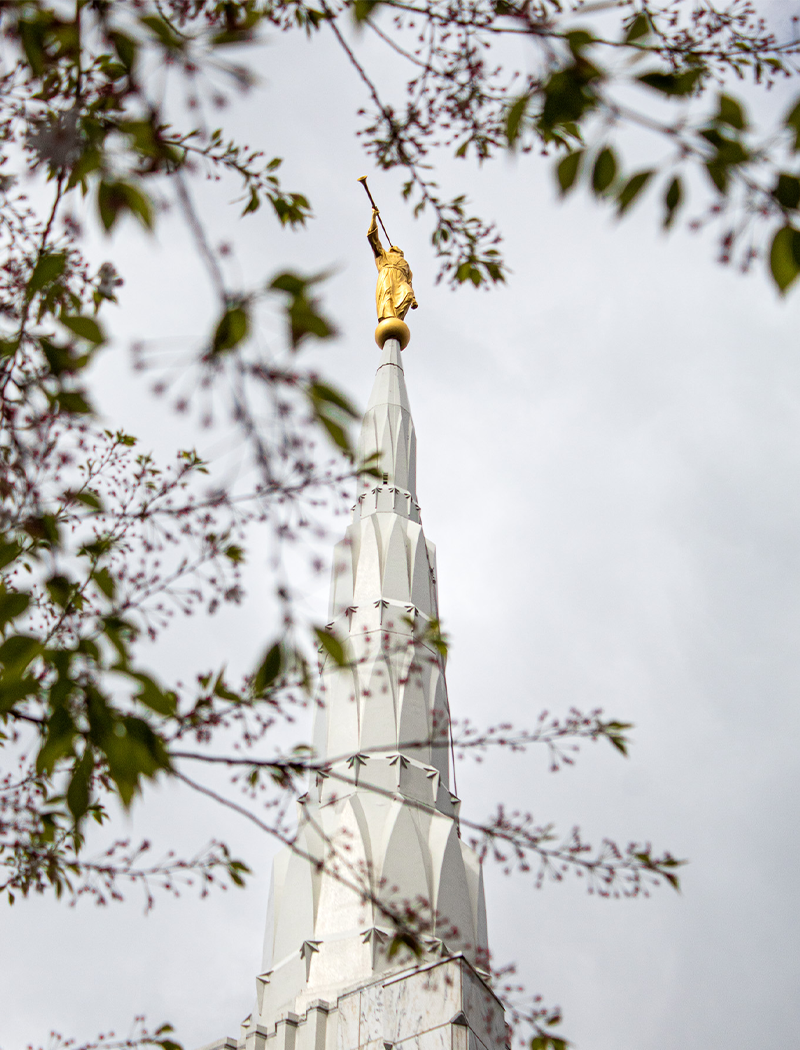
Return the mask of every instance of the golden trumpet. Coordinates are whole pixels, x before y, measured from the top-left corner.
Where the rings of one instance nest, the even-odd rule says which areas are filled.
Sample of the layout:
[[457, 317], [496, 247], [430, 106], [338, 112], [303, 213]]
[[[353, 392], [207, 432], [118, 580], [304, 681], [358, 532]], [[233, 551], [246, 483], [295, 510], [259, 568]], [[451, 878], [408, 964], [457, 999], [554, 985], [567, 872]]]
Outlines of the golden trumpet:
[[378, 220], [389, 244], [393, 243], [383, 222], [376, 204], [367, 183], [367, 176], [361, 176], [356, 180], [362, 185], [365, 190], [373, 208], [375, 208], [378, 213]]

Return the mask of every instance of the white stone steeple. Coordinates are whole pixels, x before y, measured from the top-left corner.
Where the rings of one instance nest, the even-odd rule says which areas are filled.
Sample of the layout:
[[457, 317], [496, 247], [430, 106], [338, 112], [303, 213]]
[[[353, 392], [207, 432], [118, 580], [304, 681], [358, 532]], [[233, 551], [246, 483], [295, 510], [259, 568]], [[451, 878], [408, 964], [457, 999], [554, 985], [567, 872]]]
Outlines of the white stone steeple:
[[[502, 1008], [483, 980], [487, 943], [482, 873], [477, 856], [459, 837], [459, 802], [450, 787], [450, 719], [443, 658], [433, 641], [438, 614], [435, 549], [424, 536], [416, 494], [416, 442], [397, 338], [386, 339], [358, 445], [362, 460], [375, 462], [379, 477], [365, 477], [344, 539], [336, 544], [330, 602], [330, 627], [343, 642], [349, 663], [341, 668], [329, 657], [322, 659], [313, 742], [323, 769], [299, 803], [299, 827], [294, 849], [285, 849], [275, 861], [265, 943], [264, 972], [257, 978], [257, 1007], [243, 1027], [240, 1044], [255, 1050], [381, 1050], [414, 1039], [413, 1050], [497, 1050], [506, 1043]], [[395, 932], [392, 910], [409, 910], [422, 933], [423, 956], [387, 951]]]

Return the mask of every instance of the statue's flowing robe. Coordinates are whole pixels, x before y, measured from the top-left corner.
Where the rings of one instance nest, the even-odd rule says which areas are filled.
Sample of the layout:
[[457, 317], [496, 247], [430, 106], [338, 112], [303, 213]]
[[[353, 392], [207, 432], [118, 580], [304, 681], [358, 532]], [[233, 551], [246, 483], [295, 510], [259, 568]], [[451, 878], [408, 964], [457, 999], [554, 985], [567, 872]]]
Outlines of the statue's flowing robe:
[[384, 250], [376, 228], [368, 231], [368, 238], [373, 249], [378, 273], [376, 292], [376, 307], [379, 321], [394, 317], [403, 319], [410, 308], [417, 305], [411, 282], [413, 273], [401, 252], [390, 250]]

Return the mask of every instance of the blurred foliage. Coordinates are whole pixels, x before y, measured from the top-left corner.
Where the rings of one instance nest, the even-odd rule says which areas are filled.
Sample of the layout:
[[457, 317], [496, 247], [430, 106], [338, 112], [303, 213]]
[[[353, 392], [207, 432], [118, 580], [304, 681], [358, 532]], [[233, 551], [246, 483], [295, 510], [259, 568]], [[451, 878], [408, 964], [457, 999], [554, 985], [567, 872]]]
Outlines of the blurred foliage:
[[[790, 95], [800, 53], [798, 18], [742, 0], [714, 4], [692, 0], [622, 0], [616, 3], [562, 3], [557, 0], [426, 0], [372, 0], [324, 6], [335, 34], [369, 91], [362, 130], [363, 144], [381, 168], [402, 168], [410, 175], [404, 189], [417, 214], [427, 209], [435, 214], [434, 244], [451, 281], [481, 284], [505, 279], [495, 227], [467, 214], [463, 196], [446, 203], [431, 178], [431, 156], [437, 147], [481, 163], [508, 152], [555, 155], [555, 175], [562, 196], [583, 183], [594, 197], [624, 215], [651, 190], [663, 200], [665, 229], [693, 198], [697, 211], [688, 224], [694, 230], [717, 223], [720, 261], [749, 269], [754, 259], [764, 257], [776, 287], [784, 293], [800, 274], [800, 95]], [[380, 77], [371, 77], [339, 26], [348, 12], [363, 29], [379, 37], [409, 64], [406, 99], [391, 98]], [[652, 160], [639, 171], [627, 171], [622, 152], [633, 131], [637, 153], [646, 150]], [[772, 91], [768, 118], [752, 120], [747, 107], [764, 110], [760, 96]]]
[[[186, 735], [206, 743], [217, 729], [237, 724], [251, 741], [269, 730], [278, 708], [305, 701], [311, 680], [302, 643], [292, 632], [291, 595], [279, 585], [284, 625], [265, 662], [242, 684], [232, 688], [221, 672], [198, 674], [195, 689], [170, 689], [139, 662], [137, 641], [143, 634], [153, 640], [174, 615], [241, 601], [247, 525], [266, 520], [280, 540], [291, 539], [291, 509], [327, 495], [353, 473], [350, 430], [357, 413], [342, 393], [303, 367], [253, 348], [258, 303], [282, 292], [292, 352], [308, 339], [325, 340], [336, 334], [311, 289], [321, 278], [285, 273], [246, 292], [229, 287], [194, 206], [189, 185], [200, 164], [212, 179], [221, 173], [239, 182], [244, 215], [268, 206], [279, 224], [301, 227], [311, 213], [304, 195], [283, 190], [277, 172], [282, 162], [227, 139], [222, 130], [179, 129], [167, 116], [161, 90], [151, 85], [153, 63], [163, 63], [191, 81], [212, 69], [242, 89], [249, 75], [224, 57], [227, 45], [247, 42], [264, 16], [251, 4], [78, 3], [11, 3], [0, 7], [0, 30], [9, 57], [0, 74], [0, 231], [5, 258], [0, 273], [0, 497], [0, 744], [7, 755], [0, 792], [0, 886], [10, 902], [33, 891], [113, 899], [125, 879], [146, 886], [175, 884], [176, 871], [240, 884], [247, 868], [218, 843], [191, 860], [143, 865], [143, 851], [120, 842], [100, 860], [86, 859], [86, 822], [106, 822], [113, 799], [128, 809], [147, 781], [176, 775], [172, 751]], [[184, 216], [218, 299], [216, 320], [191, 365], [202, 389], [227, 388], [227, 412], [245, 438], [257, 481], [249, 495], [214, 486], [209, 466], [190, 448], [165, 465], [140, 451], [135, 437], [103, 428], [96, 416], [87, 375], [108, 342], [103, 316], [123, 281], [109, 261], [94, 272], [80, 250], [83, 233], [72, 205], [76, 196], [90, 201], [98, 228], [111, 235], [126, 217], [151, 231], [170, 193]], [[315, 449], [321, 436], [339, 466], [332, 471]], [[39, 215], [27, 189], [32, 182], [44, 210]]]
[[[407, 174], [403, 193], [417, 214], [433, 215], [432, 243], [448, 280], [480, 286], [506, 279], [495, 225], [473, 214], [464, 195], [442, 195], [431, 160], [438, 148], [481, 163], [504, 152], [556, 154], [558, 184], [564, 194], [580, 183], [623, 215], [651, 189], [662, 197], [670, 225], [692, 191], [698, 210], [691, 227], [718, 223], [721, 261], [738, 260], [744, 269], [762, 253], [779, 290], [788, 289], [800, 271], [794, 233], [800, 223], [800, 96], [780, 104], [775, 124], [750, 119], [745, 102], [768, 90], [786, 92], [797, 71], [799, 41], [796, 20], [777, 13], [774, 27], [750, 0], [731, 0], [718, 6], [693, 0], [625, 0], [612, 4], [559, 3], [554, 0], [428, 0], [423, 5], [409, 0], [285, 0], [133, 2], [56, 4], [22, 0], [2, 6], [2, 32], [20, 60], [3, 78], [7, 113], [27, 122], [25, 149], [51, 176], [94, 197], [102, 226], [109, 231], [127, 214], [149, 229], [156, 219], [147, 186], [168, 175], [200, 165], [225, 170], [239, 179], [244, 214], [268, 206], [281, 224], [301, 226], [312, 213], [306, 196], [282, 189], [277, 172], [282, 162], [228, 139], [223, 128], [176, 126], [146, 82], [156, 63], [196, 81], [208, 70], [223, 72], [243, 91], [257, 82], [253, 72], [237, 60], [268, 31], [334, 34], [365, 91], [360, 134], [367, 152], [381, 169], [399, 168]], [[358, 57], [363, 32], [383, 42], [407, 69], [404, 98]], [[622, 140], [630, 128], [640, 131], [653, 160], [639, 172], [625, 171]]]

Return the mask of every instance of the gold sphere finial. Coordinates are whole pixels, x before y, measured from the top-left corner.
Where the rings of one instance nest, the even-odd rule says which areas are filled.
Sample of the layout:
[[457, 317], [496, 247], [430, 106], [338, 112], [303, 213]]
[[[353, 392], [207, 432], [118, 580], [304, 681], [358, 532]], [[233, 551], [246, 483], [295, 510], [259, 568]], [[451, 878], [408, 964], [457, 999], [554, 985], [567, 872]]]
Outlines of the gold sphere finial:
[[399, 341], [401, 350], [405, 348], [409, 343], [411, 334], [409, 328], [403, 320], [397, 317], [391, 317], [380, 321], [375, 331], [375, 339], [378, 346], [382, 349], [386, 341], [391, 338]]

